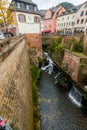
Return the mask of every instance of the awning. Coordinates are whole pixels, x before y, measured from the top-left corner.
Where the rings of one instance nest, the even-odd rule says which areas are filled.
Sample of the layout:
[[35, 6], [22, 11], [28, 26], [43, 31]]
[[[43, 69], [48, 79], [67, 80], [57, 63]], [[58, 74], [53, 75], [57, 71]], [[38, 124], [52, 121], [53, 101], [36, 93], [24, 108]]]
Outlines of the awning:
[[42, 31], [44, 33], [50, 33], [52, 31], [49, 29]]

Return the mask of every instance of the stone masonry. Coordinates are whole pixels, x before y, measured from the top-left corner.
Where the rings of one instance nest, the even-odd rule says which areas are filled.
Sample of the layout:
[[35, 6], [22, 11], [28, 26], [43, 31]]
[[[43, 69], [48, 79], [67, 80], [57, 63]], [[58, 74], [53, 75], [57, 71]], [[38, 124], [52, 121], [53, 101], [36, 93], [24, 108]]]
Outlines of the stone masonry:
[[63, 65], [62, 66], [65, 71], [70, 75], [73, 80], [77, 82], [77, 83], [83, 87], [86, 85], [87, 85], [87, 57], [85, 56], [81, 56], [81, 57], [71, 53], [72, 52], [66, 51], [65, 52], [63, 60]]
[[33, 117], [32, 102], [32, 98], [31, 81], [31, 75], [29, 67], [29, 60], [28, 51], [26, 45], [26, 41], [25, 39], [21, 41], [11, 53], [1, 64], [0, 67], [0, 116], [1, 116], [5, 119], [9, 121], [9, 122], [14, 124], [19, 130], [33, 130]]
[[26, 34], [27, 41], [29, 48], [36, 48], [37, 52], [38, 52], [37, 55], [38, 57], [42, 57], [42, 35], [40, 34], [34, 33], [36, 34]]

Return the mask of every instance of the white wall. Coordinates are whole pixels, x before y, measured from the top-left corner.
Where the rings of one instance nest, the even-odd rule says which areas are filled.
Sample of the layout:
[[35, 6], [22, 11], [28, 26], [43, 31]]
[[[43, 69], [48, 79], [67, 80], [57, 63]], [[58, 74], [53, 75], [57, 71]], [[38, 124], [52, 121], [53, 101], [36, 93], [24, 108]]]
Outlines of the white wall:
[[[20, 12], [16, 12], [16, 15], [18, 27], [18, 32], [22, 34], [27, 33], [41, 33], [40, 21], [39, 23], [34, 23], [34, 17], [36, 16], [40, 18], [40, 16], [39, 15], [26, 13]], [[21, 23], [18, 18], [18, 14], [22, 14], [26, 16], [26, 22], [25, 23]]]
[[70, 13], [72, 14], [68, 14], [61, 16], [60, 15], [57, 19], [56, 26], [57, 26], [57, 30], [70, 29], [71, 29], [75, 26], [73, 25], [72, 24], [73, 21], [75, 23], [76, 14], [74, 13]]
[[44, 30], [44, 21], [41, 21], [41, 32], [45, 31]]
[[[85, 14], [87, 10], [87, 6], [85, 9], [85, 5], [87, 5], [87, 1], [86, 3], [84, 3], [80, 9], [78, 11], [76, 15], [76, 23], [75, 27], [78, 28], [83, 28], [84, 29], [87, 23], [85, 22], [87, 18], [87, 15]], [[83, 10], [84, 12], [83, 16], [80, 16], [80, 15]], [[84, 20], [84, 22], [82, 24], [81, 21], [83, 18]], [[79, 19], [79, 24], [77, 24], [77, 20]]]

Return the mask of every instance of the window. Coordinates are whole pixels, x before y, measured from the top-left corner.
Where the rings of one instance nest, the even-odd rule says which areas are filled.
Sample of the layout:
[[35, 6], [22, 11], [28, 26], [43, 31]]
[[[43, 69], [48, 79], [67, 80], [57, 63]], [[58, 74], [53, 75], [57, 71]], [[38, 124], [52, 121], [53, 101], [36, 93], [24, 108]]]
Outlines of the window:
[[17, 7], [20, 8], [21, 8], [20, 5], [21, 4], [17, 2]]
[[34, 11], [34, 8], [31, 4], [30, 6], [30, 10], [33, 11]]
[[87, 9], [85, 14], [86, 16], [87, 14]]
[[87, 19], [86, 18], [85, 23], [87, 23]]
[[25, 23], [26, 22], [26, 18], [25, 15], [21, 14], [20, 15], [19, 13], [18, 18], [21, 23]]
[[64, 19], [65, 18], [62, 18], [62, 22]]
[[75, 22], [71, 22], [71, 25], [74, 26], [75, 24]]
[[26, 4], [26, 9], [29, 10], [30, 9], [28, 4], [27, 6]]
[[80, 17], [81, 16], [83, 16], [84, 12], [85, 11], [81, 11]]
[[37, 23], [41, 22], [40, 21], [40, 18], [36, 16], [34, 18], [34, 22]]
[[77, 24], [79, 24], [79, 18], [77, 21]]
[[84, 21], [84, 20], [83, 18], [81, 21], [81, 25]]

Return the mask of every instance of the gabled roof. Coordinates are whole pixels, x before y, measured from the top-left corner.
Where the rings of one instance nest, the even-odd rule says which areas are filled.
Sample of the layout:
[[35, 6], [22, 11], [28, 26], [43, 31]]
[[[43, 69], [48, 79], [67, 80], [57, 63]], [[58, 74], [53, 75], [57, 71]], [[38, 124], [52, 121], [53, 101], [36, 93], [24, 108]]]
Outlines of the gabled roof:
[[32, 0], [17, 0], [25, 3], [28, 3], [36, 5]]
[[39, 14], [40, 13], [42, 17], [44, 17], [47, 10], [39, 10]]
[[60, 16], [66, 15], [70, 14], [75, 13], [81, 8], [82, 4], [81, 4], [77, 6], [75, 6], [62, 13]]

